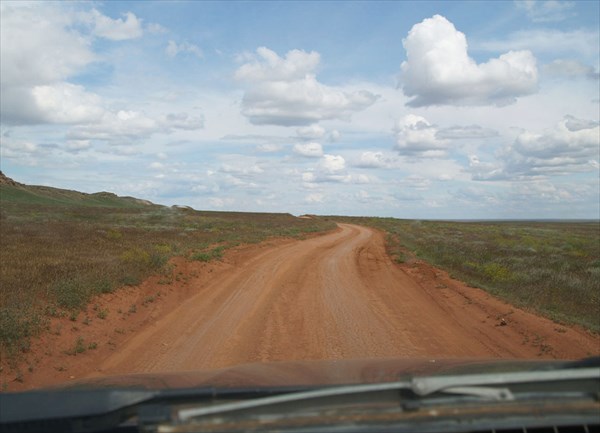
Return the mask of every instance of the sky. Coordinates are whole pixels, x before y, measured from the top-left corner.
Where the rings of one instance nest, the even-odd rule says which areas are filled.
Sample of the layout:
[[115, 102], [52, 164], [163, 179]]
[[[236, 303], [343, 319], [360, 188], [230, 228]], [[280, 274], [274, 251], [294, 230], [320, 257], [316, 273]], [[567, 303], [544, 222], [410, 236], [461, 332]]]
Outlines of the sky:
[[168, 205], [188, 205], [194, 209], [377, 216], [425, 219], [600, 219], [600, 1], [567, 1], [411, 2], [407, 1], [129, 2], [15, 2], [3, 0], [0, 4], [0, 143], [2, 172], [20, 182], [91, 192], [108, 191]]

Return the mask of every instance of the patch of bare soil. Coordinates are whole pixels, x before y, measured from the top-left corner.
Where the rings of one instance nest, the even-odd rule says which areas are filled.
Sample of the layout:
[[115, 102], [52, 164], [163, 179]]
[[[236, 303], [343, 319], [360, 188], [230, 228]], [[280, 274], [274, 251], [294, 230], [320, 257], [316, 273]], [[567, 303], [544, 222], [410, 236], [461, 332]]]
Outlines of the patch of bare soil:
[[8, 390], [23, 390], [88, 377], [144, 372], [171, 372], [212, 369], [253, 362], [371, 358], [466, 358], [573, 359], [600, 354], [600, 337], [579, 328], [562, 325], [507, 304], [480, 290], [450, 278], [448, 274], [422, 262], [398, 265], [386, 254], [383, 234], [365, 227], [341, 224], [338, 231], [301, 241], [279, 240], [238, 248], [227, 253], [223, 261], [210, 263], [189, 262], [179, 258], [172, 261], [173, 275], [152, 277], [138, 287], [130, 287], [98, 298], [74, 322], [67, 318], [53, 319], [49, 331], [32, 343], [31, 349], [17, 366], [2, 360], [2, 381], [8, 384]]

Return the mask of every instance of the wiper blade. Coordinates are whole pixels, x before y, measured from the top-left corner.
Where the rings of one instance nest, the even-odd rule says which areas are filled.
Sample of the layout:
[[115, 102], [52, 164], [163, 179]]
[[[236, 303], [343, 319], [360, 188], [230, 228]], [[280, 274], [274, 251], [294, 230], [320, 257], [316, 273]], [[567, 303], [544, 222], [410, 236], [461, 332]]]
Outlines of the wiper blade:
[[408, 389], [412, 388], [410, 382], [390, 382], [386, 383], [361, 385], [340, 386], [300, 392], [250, 400], [216, 405], [205, 407], [183, 409], [178, 412], [178, 417], [180, 421], [187, 421], [191, 419], [207, 415], [235, 411], [290, 402], [328, 397], [391, 390]]
[[425, 396], [438, 391], [448, 391], [457, 387], [467, 387], [512, 384], [525, 383], [534, 383], [552, 381], [576, 380], [585, 379], [600, 379], [600, 367], [596, 368], [587, 368], [567, 369], [544, 371], [481, 374], [450, 376], [437, 376], [418, 378], [413, 378], [412, 382], [412, 390], [417, 394], [421, 396]]
[[177, 412], [177, 417], [180, 422], [186, 422], [192, 419], [204, 416], [306, 400], [317, 399], [327, 397], [353, 395], [364, 393], [397, 390], [409, 390], [418, 396], [425, 396], [438, 392], [462, 395], [494, 400], [513, 400], [514, 396], [508, 387], [497, 388], [490, 385], [501, 385], [591, 379], [600, 379], [600, 368], [579, 368], [550, 371], [484, 374], [453, 376], [438, 376], [418, 378], [414, 378], [410, 381], [405, 381], [360, 385], [342, 386], [293, 393], [245, 401], [182, 409]]

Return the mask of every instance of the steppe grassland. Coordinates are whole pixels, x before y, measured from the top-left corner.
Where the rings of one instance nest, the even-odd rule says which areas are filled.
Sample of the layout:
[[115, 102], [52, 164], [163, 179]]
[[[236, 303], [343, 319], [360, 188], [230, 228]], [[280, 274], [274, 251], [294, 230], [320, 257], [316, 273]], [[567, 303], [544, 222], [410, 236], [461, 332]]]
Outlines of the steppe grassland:
[[44, 329], [50, 317], [59, 315], [77, 317], [77, 312], [86, 306], [96, 294], [111, 292], [125, 285], [136, 285], [151, 274], [170, 275], [168, 261], [172, 256], [184, 256], [192, 260], [209, 261], [221, 258], [226, 249], [244, 243], [256, 243], [271, 237], [301, 237], [305, 234], [334, 228], [333, 222], [297, 218], [288, 214], [199, 212], [189, 209], [176, 209], [157, 206], [130, 206], [126, 203], [111, 202], [109, 207], [66, 202], [59, 206], [55, 201], [41, 202], [3, 200], [0, 218], [0, 237], [2, 244], [0, 251], [0, 343], [4, 353], [13, 354], [27, 350], [30, 337]]
[[559, 322], [581, 325], [595, 332], [600, 332], [600, 222], [452, 222], [401, 220], [390, 218], [335, 218], [341, 220], [370, 226], [383, 230], [387, 235], [388, 251], [398, 263], [407, 263], [417, 257], [448, 271], [456, 278], [483, 289], [514, 304], [537, 312]]

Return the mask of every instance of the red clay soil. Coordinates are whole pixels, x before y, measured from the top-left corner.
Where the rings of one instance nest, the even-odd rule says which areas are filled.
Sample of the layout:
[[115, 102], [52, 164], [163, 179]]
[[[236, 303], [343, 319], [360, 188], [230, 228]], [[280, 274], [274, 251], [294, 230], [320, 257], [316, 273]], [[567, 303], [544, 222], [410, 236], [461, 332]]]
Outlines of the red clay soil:
[[[7, 390], [25, 390], [81, 378], [144, 372], [172, 372], [218, 368], [247, 363], [273, 361], [373, 358], [438, 358], [574, 359], [600, 354], [600, 336], [576, 327], [562, 325], [510, 305], [482, 291], [450, 278], [446, 273], [420, 261], [401, 265], [394, 263], [386, 253], [383, 235], [373, 229], [341, 223], [338, 230], [302, 241], [279, 240], [241, 247], [229, 252], [223, 261], [208, 264], [175, 259], [173, 275], [152, 277], [141, 285], [99, 297], [74, 322], [68, 318], [54, 319], [47, 333], [34, 341], [20, 363], [2, 362], [2, 382]], [[78, 337], [83, 338], [83, 353], [74, 351]]]

